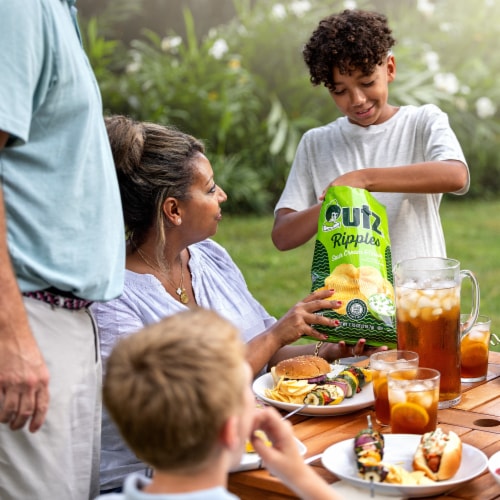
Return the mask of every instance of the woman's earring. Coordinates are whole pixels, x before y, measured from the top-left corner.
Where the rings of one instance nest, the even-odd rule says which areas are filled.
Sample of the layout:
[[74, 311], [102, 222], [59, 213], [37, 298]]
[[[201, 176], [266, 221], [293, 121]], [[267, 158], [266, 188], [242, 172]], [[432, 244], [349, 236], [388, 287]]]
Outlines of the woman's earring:
[[182, 219], [180, 218], [179, 217], [176, 221], [176, 224], [179, 225], [182, 223]]

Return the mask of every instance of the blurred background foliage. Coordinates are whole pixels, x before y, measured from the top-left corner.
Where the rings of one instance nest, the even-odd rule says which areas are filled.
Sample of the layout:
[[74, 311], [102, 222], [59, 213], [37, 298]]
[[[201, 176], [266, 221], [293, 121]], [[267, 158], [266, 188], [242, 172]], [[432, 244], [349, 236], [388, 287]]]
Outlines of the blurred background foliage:
[[84, 43], [101, 88], [106, 113], [123, 113], [139, 119], [173, 125], [205, 141], [217, 181], [230, 196], [224, 210], [233, 213], [269, 213], [282, 190], [300, 137], [309, 128], [330, 122], [339, 115], [326, 89], [312, 86], [301, 53], [302, 47], [322, 17], [345, 8], [377, 9], [387, 15], [396, 40], [397, 77], [390, 90], [390, 102], [396, 105], [434, 103], [446, 111], [465, 152], [472, 174], [472, 183], [468, 197], [494, 198], [500, 193], [500, 163], [497, 158], [500, 142], [500, 52], [495, 49], [500, 32], [500, 0], [388, 0], [364, 1], [286, 0], [214, 0], [87, 0], [78, 4]]

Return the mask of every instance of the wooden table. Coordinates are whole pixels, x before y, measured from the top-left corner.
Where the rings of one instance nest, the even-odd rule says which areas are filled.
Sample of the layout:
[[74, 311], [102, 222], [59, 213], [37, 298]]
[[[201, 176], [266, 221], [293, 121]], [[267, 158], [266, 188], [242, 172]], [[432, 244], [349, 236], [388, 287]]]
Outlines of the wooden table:
[[[438, 410], [438, 425], [446, 431], [453, 430], [460, 436], [463, 442], [482, 450], [489, 457], [500, 449], [500, 352], [490, 352], [488, 376], [486, 381], [482, 382], [462, 385], [462, 401], [454, 408]], [[291, 417], [296, 437], [307, 446], [306, 458], [321, 453], [332, 444], [354, 437], [359, 431], [367, 426], [367, 415], [371, 414], [375, 423], [373, 407], [342, 416], [314, 417], [295, 415]], [[294, 494], [279, 481], [264, 469], [234, 473], [230, 475], [229, 490], [244, 500], [263, 499], [267, 500], [297, 498]], [[430, 497], [449, 500], [456, 499], [474, 499], [487, 500], [500, 499], [500, 488], [487, 469], [483, 474], [459, 487], [448, 494]], [[320, 458], [311, 464], [318, 473], [331, 484], [339, 479], [323, 467]], [[374, 424], [375, 428], [385, 432], [384, 428]]]

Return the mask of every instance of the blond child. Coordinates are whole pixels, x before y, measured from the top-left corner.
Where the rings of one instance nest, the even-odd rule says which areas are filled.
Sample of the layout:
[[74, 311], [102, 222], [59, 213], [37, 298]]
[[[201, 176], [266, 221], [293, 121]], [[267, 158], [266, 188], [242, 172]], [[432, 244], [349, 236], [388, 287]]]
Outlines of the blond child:
[[[250, 387], [252, 376], [251, 370], [245, 359], [245, 348], [237, 329], [215, 312], [198, 307], [174, 315], [120, 340], [109, 357], [103, 388], [104, 403], [127, 443], [139, 459], [150, 465], [154, 471], [151, 480], [138, 472], [126, 477], [123, 493], [113, 493], [99, 497], [106, 500], [147, 498], [167, 500], [236, 500], [235, 496], [227, 491], [228, 471], [239, 463], [249, 436], [267, 468], [304, 499], [338, 499], [332, 489], [306, 465], [300, 455], [289, 423], [281, 420], [275, 409], [256, 410], [254, 397]], [[267, 447], [254, 432], [262, 428], [274, 444], [272, 448]]]

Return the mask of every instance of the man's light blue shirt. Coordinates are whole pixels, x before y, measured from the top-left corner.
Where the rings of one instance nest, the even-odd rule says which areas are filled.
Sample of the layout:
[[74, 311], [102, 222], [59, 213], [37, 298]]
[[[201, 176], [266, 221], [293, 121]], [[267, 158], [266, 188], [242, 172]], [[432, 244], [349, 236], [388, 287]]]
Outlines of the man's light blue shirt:
[[0, 69], [0, 129], [10, 134], [8, 144], [0, 153], [0, 180], [3, 190], [7, 224], [8, 247], [21, 291], [25, 292], [55, 287], [89, 300], [108, 300], [120, 295], [123, 284], [125, 251], [123, 219], [115, 170], [103, 120], [100, 93], [71, 15], [69, 2], [62, 0], [38, 0], [34, 2], [9, 1], [9, 9], [1, 9], [4, 0], [0, 0]]

